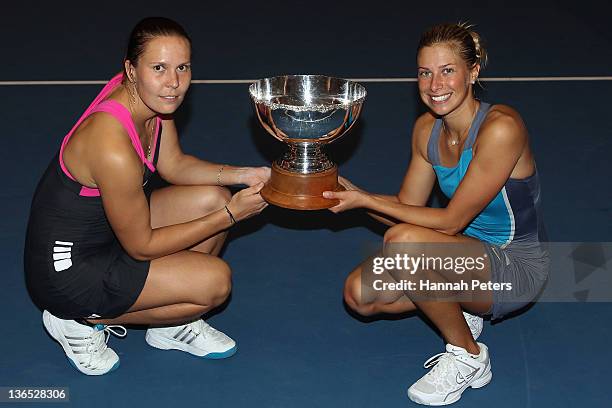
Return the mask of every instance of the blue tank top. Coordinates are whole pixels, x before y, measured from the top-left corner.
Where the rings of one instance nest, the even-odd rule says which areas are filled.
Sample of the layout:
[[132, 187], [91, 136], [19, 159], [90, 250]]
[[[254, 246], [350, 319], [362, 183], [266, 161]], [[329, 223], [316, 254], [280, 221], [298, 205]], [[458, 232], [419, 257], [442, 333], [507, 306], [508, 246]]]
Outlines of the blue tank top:
[[[545, 231], [540, 210], [540, 186], [537, 168], [533, 175], [523, 179], [509, 178], [490, 203], [476, 216], [464, 230], [463, 234], [480, 240], [504, 247], [513, 242], [546, 241]], [[428, 157], [437, 176], [438, 182], [442, 191], [448, 199], [452, 198], [459, 184], [465, 175], [473, 156], [473, 148], [479, 129], [491, 105], [481, 102], [477, 113], [470, 127], [464, 147], [457, 165], [453, 167], [445, 167], [440, 164], [439, 153], [439, 142], [442, 126], [442, 119], [436, 119], [428, 143]]]

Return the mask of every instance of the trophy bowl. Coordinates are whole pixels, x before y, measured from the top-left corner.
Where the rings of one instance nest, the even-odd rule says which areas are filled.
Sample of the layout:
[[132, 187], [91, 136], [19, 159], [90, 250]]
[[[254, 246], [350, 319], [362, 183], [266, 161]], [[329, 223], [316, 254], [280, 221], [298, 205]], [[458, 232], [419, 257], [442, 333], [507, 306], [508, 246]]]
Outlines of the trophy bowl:
[[349, 131], [359, 117], [366, 94], [365, 88], [358, 83], [343, 79], [319, 75], [287, 75], [258, 80], [249, 87], [250, 96], [254, 103], [257, 116], [261, 124], [267, 132], [288, 146], [287, 153], [273, 163], [271, 178], [261, 191], [263, 198], [270, 203], [285, 208], [307, 210], [317, 210], [331, 207], [338, 204], [338, 200], [327, 199], [321, 196], [324, 191], [338, 191], [344, 189], [338, 184], [337, 167], [322, 151], [323, 146], [334, 141]]

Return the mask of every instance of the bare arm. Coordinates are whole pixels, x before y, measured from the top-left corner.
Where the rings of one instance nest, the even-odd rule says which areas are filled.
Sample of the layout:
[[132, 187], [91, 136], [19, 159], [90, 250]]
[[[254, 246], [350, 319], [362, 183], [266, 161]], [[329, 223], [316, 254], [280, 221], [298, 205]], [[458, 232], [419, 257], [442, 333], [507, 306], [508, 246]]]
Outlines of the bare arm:
[[[398, 195], [387, 195], [368, 193], [358, 188], [346, 180], [341, 178], [340, 183], [349, 191], [357, 190], [378, 200], [380, 204], [377, 209], [371, 208], [368, 214], [377, 220], [387, 225], [391, 226], [396, 224], [396, 218], [384, 210], [385, 203], [394, 204], [407, 204], [415, 206], [424, 206], [430, 195], [436, 179], [435, 173], [431, 165], [427, 159], [427, 143], [433, 120], [432, 116], [427, 114], [417, 119], [413, 130], [412, 143], [412, 153], [410, 162], [399, 191]], [[338, 212], [339, 208], [335, 206], [332, 211]], [[340, 208], [340, 211], [345, 210]]]
[[270, 178], [270, 169], [265, 167], [239, 167], [208, 162], [186, 154], [181, 150], [174, 119], [163, 120], [162, 129], [160, 152], [157, 168], [161, 176], [170, 183], [177, 185], [234, 185], [243, 184], [251, 186]]
[[[358, 187], [351, 182], [347, 179], [343, 177], [339, 176], [338, 179], [339, 184], [343, 186], [347, 191], [357, 191], [375, 196], [379, 199], [394, 202], [398, 202], [397, 196], [377, 194], [368, 193]], [[374, 211], [368, 211], [368, 215], [380, 222], [386, 225], [391, 226], [397, 223], [389, 217], [385, 217], [385, 216]]]
[[[466, 227], [489, 203], [501, 189], [512, 173], [525, 149], [527, 142], [527, 132], [518, 114], [514, 115], [494, 113], [486, 125], [481, 128], [478, 140], [478, 149], [474, 151], [474, 155], [467, 172], [446, 208], [434, 208], [422, 207], [427, 198], [423, 195], [411, 195], [409, 190], [410, 180], [406, 185], [406, 194], [401, 202], [391, 202], [369, 194], [360, 194], [351, 198], [352, 202], [340, 210], [361, 206], [395, 218], [400, 221], [438, 230], [450, 235], [455, 235]], [[412, 160], [411, 165], [423, 166], [423, 162]], [[406, 178], [411, 176], [410, 169]]]
[[527, 134], [521, 120], [508, 115], [497, 115], [486, 126], [482, 128], [479, 136], [478, 149], [474, 151], [473, 158], [464, 177], [446, 208], [431, 208], [402, 204], [391, 204], [383, 203], [375, 197], [369, 197], [366, 201], [366, 206], [379, 211], [383, 209], [390, 215], [404, 222], [431, 228], [453, 236], [463, 230], [490, 202], [501, 189], [511, 175], [527, 144]]
[[[232, 223], [225, 208], [190, 222], [155, 229], [151, 229], [149, 207], [142, 188], [143, 165], [131, 146], [129, 138], [123, 129], [116, 128], [111, 132], [107, 132], [106, 137], [97, 139], [97, 145], [91, 149], [96, 154], [89, 159], [91, 173], [100, 191], [105, 212], [111, 226], [124, 249], [135, 259], [148, 260], [164, 256], [187, 248], [229, 227]], [[244, 219], [261, 211], [266, 205], [258, 193], [263, 184], [240, 191], [234, 196], [228, 205], [237, 220]]]

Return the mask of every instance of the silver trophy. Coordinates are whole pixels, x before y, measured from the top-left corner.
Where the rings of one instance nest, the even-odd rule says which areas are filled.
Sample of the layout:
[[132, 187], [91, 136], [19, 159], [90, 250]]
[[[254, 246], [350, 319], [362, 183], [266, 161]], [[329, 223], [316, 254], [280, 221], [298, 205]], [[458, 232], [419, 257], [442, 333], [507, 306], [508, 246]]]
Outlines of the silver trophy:
[[337, 200], [326, 199], [322, 197], [323, 191], [336, 191], [344, 189], [337, 182], [337, 166], [321, 151], [324, 145], [330, 143], [349, 131], [359, 116], [366, 96], [366, 90], [362, 85], [343, 79], [318, 75], [288, 75], [258, 80], [249, 87], [250, 96], [253, 100], [258, 118], [263, 127], [277, 139], [287, 144], [289, 148], [283, 157], [273, 162], [271, 179], [262, 190], [261, 194], [269, 203], [286, 208], [309, 210], [328, 208], [337, 204]]

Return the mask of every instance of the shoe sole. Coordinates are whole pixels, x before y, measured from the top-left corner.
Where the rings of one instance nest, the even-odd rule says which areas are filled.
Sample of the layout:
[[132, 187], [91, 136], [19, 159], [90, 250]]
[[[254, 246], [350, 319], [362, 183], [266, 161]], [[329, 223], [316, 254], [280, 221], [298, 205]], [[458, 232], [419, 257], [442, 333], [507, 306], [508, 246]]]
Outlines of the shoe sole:
[[203, 355], [199, 355], [185, 348], [182, 344], [170, 343], [159, 339], [150, 335], [148, 331], [145, 336], [145, 341], [151, 346], [158, 349], [163, 350], [175, 350], [185, 352], [199, 358], [216, 360], [217, 359], [223, 359], [228, 358], [234, 355], [237, 350], [237, 346], [235, 345], [231, 348], [223, 352], [211, 352]]
[[77, 364], [66, 355], [66, 357], [71, 366], [72, 366], [77, 370], [82, 373], [86, 375], [97, 376], [107, 374], [111, 372], [116, 370], [120, 365], [120, 361], [117, 361], [108, 371], [101, 373], [91, 373], [93, 374], [86, 373], [82, 371], [78, 368]]
[[492, 379], [492, 373], [491, 371], [484, 376], [484, 377], [473, 382], [465, 388], [462, 392], [458, 394], [456, 398], [449, 400], [441, 402], [430, 402], [423, 399], [417, 394], [411, 395], [409, 389], [408, 394], [409, 399], [416, 403], [424, 405], [433, 406], [443, 406], [452, 404], [458, 401], [461, 397], [464, 391], [468, 388], [478, 389], [483, 387], [487, 385]]
[[68, 345], [64, 343], [61, 339], [60, 335], [56, 332], [50, 319], [50, 314], [43, 313], [43, 325], [50, 336], [61, 346], [65, 353], [67, 359], [71, 366], [84, 375], [95, 376], [103, 375], [111, 372], [117, 369], [120, 364], [119, 360], [107, 371], [102, 372], [84, 371], [80, 368], [78, 363], [74, 361], [72, 357], [74, 354]]

